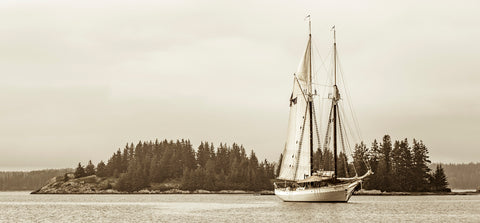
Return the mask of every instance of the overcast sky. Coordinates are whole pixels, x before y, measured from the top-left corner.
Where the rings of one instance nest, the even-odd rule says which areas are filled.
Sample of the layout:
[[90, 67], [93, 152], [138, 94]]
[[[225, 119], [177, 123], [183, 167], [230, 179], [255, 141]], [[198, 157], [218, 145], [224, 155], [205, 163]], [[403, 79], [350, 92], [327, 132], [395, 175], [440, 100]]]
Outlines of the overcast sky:
[[429, 149], [431, 160], [435, 162], [480, 162], [480, 87], [479, 59], [480, 55], [480, 2], [476, 0], [426, 1], [240, 1], [215, 0], [211, 1], [16, 1], [2, 0], [0, 7], [0, 170], [25, 170], [43, 168], [73, 167], [79, 162], [107, 160], [116, 149], [124, 147], [126, 143], [142, 140], [189, 138], [197, 146], [201, 140], [243, 144], [248, 150], [254, 149], [260, 159], [277, 160], [285, 142], [292, 79], [307, 41], [307, 27], [304, 16], [312, 14], [314, 40], [321, 57], [327, 57], [332, 41], [330, 27], [336, 24], [338, 47], [343, 68], [364, 140], [369, 144], [375, 139], [389, 133], [394, 139], [415, 138], [423, 140]]

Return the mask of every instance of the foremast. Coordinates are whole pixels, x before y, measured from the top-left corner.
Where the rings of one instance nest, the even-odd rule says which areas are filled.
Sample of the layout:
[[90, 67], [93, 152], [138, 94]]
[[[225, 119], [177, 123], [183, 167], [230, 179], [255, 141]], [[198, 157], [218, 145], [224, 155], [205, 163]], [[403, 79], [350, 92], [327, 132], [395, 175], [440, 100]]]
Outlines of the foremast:
[[[309, 137], [310, 151], [310, 174], [309, 174], [311, 177], [314, 171], [313, 168], [313, 137], [314, 139], [313, 132], [313, 97], [312, 82], [313, 84], [312, 75], [312, 58], [311, 54], [312, 52], [310, 46], [309, 57], [310, 61], [309, 62], [309, 78], [308, 89], [309, 87], [308, 94], [308, 99], [309, 119], [309, 130], [310, 139]], [[311, 22], [310, 15], [308, 16], [309, 22], [309, 43], [311, 47], [311, 45], [311, 41], [312, 37], [311, 30]]]
[[287, 138], [282, 158], [280, 171], [278, 179], [292, 181], [304, 180], [307, 177], [312, 176], [313, 170], [313, 145], [314, 133], [313, 128], [315, 126], [315, 107], [313, 103], [314, 90], [312, 84], [313, 80], [312, 67], [312, 55], [311, 48], [312, 40], [310, 16], [307, 16], [309, 28], [309, 32], [307, 46], [305, 50], [301, 61], [297, 70], [294, 75], [293, 88], [290, 98], [290, 106], [289, 119], [287, 131]]
[[340, 100], [340, 96], [338, 88], [336, 84], [336, 66], [337, 68], [336, 62], [337, 58], [336, 39], [336, 33], [335, 26], [332, 27], [332, 28], [334, 35], [334, 76], [333, 95], [332, 99], [333, 115], [333, 138], [334, 168], [334, 179], [336, 179], [338, 175], [337, 160], [338, 160], [337, 153], [337, 130], [338, 108], [338, 101]]

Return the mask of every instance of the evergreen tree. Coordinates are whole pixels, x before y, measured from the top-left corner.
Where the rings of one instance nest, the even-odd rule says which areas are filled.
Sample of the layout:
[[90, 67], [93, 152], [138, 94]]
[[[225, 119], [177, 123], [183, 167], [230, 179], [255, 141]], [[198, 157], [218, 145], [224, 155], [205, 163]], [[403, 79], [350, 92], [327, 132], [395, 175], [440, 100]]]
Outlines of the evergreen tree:
[[448, 185], [448, 184], [446, 176], [444, 172], [444, 170], [441, 164], [439, 164], [438, 166], [437, 164], [436, 170], [433, 174], [431, 178], [431, 186], [433, 191], [449, 192], [451, 190], [447, 187]]
[[193, 181], [194, 188], [197, 189], [205, 189], [206, 173], [205, 169], [199, 167], [195, 170], [194, 170], [191, 177]]
[[192, 191], [195, 190], [195, 186], [193, 181], [192, 178], [192, 171], [190, 169], [186, 168], [183, 173], [181, 187], [181, 189], [186, 190]]
[[114, 189], [121, 191], [133, 192], [132, 187], [130, 183], [130, 179], [125, 175], [127, 174], [121, 174], [116, 184], [115, 185]]
[[173, 149], [166, 149], [163, 155], [160, 160], [159, 165], [159, 170], [157, 178], [156, 177], [157, 182], [162, 182], [171, 176], [171, 166], [173, 165], [169, 164], [173, 161]]
[[380, 179], [380, 181], [378, 189], [382, 191], [391, 191], [391, 156], [392, 146], [391, 139], [389, 135], [385, 135], [380, 146], [380, 155], [379, 168], [376, 174], [378, 174]]
[[210, 158], [210, 151], [209, 144], [207, 143], [201, 142], [201, 143], [197, 150], [197, 159], [196, 157], [197, 162], [200, 167], [205, 168], [205, 166], [207, 162]]
[[160, 155], [159, 154], [155, 154], [151, 160], [150, 169], [150, 180], [151, 182], [160, 183], [164, 179], [162, 175], [164, 170], [161, 169]]
[[183, 172], [183, 169], [187, 168], [192, 169], [196, 167], [196, 162], [195, 157], [196, 155], [192, 145], [191, 144], [189, 140], [187, 140], [184, 146], [183, 146], [181, 162], [183, 167], [181, 171]]
[[95, 167], [92, 163], [91, 160], [90, 160], [87, 165], [85, 169], [85, 174], [86, 176], [95, 175]]
[[340, 152], [338, 156], [338, 162], [337, 171], [338, 176], [336, 177], [350, 177], [350, 173], [351, 171], [348, 164], [348, 160], [346, 154], [342, 152]]
[[368, 169], [365, 162], [368, 160], [368, 154], [369, 152], [367, 147], [362, 141], [360, 144], [356, 144], [355, 147], [353, 158], [354, 158], [354, 164], [359, 175], [362, 175], [366, 173]]
[[335, 170], [334, 169], [334, 157], [333, 152], [326, 148], [325, 147], [322, 153], [322, 161], [320, 164], [320, 170], [331, 171]]
[[394, 148], [392, 151], [392, 168], [394, 177], [392, 182], [393, 184], [391, 188], [396, 191], [413, 191], [412, 182], [412, 157], [410, 149], [408, 145], [407, 139], [401, 141], [395, 141]]
[[316, 170], [320, 170], [322, 168], [322, 164], [321, 163], [323, 159], [323, 155], [321, 149], [319, 148], [318, 147], [316, 151], [314, 151], [313, 158], [313, 169]]
[[130, 158], [129, 154], [129, 150], [128, 146], [123, 149], [123, 154], [120, 155], [120, 159], [119, 157], [121, 164], [120, 162], [119, 168], [121, 171], [122, 172], [126, 172], [128, 167], [128, 165]]
[[118, 177], [120, 173], [126, 172], [122, 170], [122, 155], [120, 149], [118, 149], [117, 152], [115, 152], [109, 160], [107, 164], [107, 172], [108, 176], [111, 176]]
[[[441, 164], [448, 179], [449, 186], [453, 188], [466, 189], [478, 188], [480, 192], [480, 162], [475, 163], [471, 162], [472, 163], [452, 164]], [[440, 165], [438, 163], [437, 164], [429, 165], [430, 168], [434, 170], [436, 169], [436, 165]]]
[[75, 178], [80, 178], [85, 176], [85, 171], [82, 165], [80, 164], [82, 163], [79, 163], [74, 173]]
[[370, 176], [364, 180], [363, 187], [366, 189], [375, 189], [379, 188], [380, 181], [381, 179], [378, 174], [379, 170], [380, 152], [380, 148], [376, 139], [373, 141], [371, 148], [368, 152], [367, 158], [368, 156], [367, 163], [368, 161], [371, 168], [371, 169], [374, 174]]
[[213, 159], [209, 159], [206, 164], [205, 167], [205, 172], [206, 176], [204, 182], [204, 189], [207, 190], [214, 191], [212, 190], [217, 190], [216, 183], [215, 174], [216, 176], [215, 166], [215, 162]]
[[430, 169], [427, 167], [431, 160], [428, 160], [428, 151], [426, 147], [422, 141], [418, 141], [414, 139], [413, 140], [412, 152], [413, 158], [413, 164], [412, 175], [413, 183], [412, 181], [414, 191], [428, 191], [428, 182]]
[[97, 165], [96, 175], [99, 177], [103, 177], [107, 176], [106, 166], [104, 162], [102, 161], [100, 161]]
[[229, 169], [230, 171], [229, 164], [228, 149], [226, 143], [225, 145], [221, 144], [220, 145], [217, 150], [216, 159], [216, 163], [217, 167], [216, 169], [218, 172], [222, 171], [227, 174], [229, 174]]

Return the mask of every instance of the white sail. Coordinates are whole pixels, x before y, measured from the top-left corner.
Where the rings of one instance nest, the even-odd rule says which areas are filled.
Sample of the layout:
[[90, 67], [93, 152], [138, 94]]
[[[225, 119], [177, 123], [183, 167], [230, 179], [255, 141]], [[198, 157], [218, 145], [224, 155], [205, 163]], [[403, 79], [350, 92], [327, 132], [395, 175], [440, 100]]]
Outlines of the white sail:
[[301, 60], [296, 73], [295, 73], [302, 84], [306, 84], [301, 86], [305, 89], [307, 89], [308, 88], [307, 83], [311, 82], [310, 79], [310, 73], [311, 65], [310, 67], [311, 59], [311, 42], [310, 37], [306, 48], [306, 49]]
[[311, 87], [309, 83], [310, 75], [310, 41], [309, 39], [304, 56], [301, 61], [299, 68], [294, 79], [294, 84], [290, 100], [290, 110], [287, 134], [287, 138], [284, 151], [280, 172], [278, 179], [289, 180], [302, 180], [311, 175], [310, 132], [310, 118], [308, 103], [309, 98], [308, 93]]

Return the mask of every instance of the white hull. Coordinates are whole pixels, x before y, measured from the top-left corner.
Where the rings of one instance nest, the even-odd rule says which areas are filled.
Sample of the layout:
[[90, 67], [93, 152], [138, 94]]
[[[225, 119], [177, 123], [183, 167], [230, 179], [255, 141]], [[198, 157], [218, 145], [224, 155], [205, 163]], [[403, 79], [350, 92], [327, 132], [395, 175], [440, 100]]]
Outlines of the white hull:
[[348, 202], [353, 193], [355, 188], [361, 181], [356, 181], [350, 183], [319, 187], [307, 188], [300, 187], [295, 189], [283, 188], [275, 188], [275, 195], [284, 201], [289, 202]]

